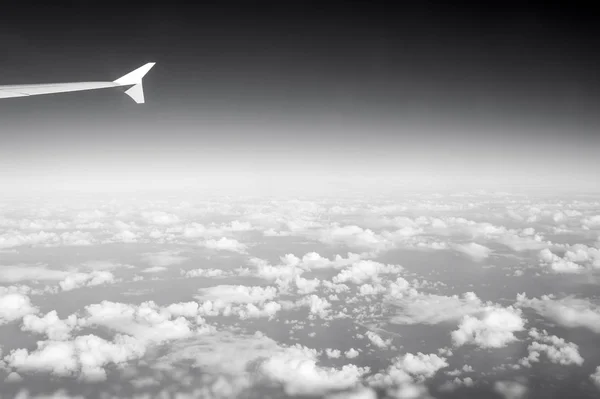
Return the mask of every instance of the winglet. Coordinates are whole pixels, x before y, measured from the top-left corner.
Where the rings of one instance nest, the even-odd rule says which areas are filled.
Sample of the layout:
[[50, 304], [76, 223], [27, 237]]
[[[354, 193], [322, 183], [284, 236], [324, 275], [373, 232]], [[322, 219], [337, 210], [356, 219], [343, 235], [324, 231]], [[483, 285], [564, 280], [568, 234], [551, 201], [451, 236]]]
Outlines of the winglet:
[[121, 86], [132, 86], [124, 92], [133, 99], [136, 103], [140, 104], [145, 102], [142, 81], [143, 78], [156, 63], [148, 63], [137, 69], [121, 77], [113, 82]]
[[152, 62], [146, 64], [127, 74], [121, 77], [114, 81], [114, 83], [118, 83], [120, 85], [132, 85], [141, 83], [143, 78], [156, 63]]

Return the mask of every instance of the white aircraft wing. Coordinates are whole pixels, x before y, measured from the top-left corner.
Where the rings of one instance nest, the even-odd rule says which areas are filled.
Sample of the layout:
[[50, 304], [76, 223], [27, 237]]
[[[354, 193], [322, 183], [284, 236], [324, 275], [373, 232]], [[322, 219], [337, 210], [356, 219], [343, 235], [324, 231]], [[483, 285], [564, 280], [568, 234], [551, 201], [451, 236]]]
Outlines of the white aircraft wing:
[[113, 88], [126, 88], [125, 93], [133, 99], [137, 103], [145, 103], [142, 83], [142, 79], [156, 63], [148, 63], [112, 82], [83, 82], [69, 83], [35, 84], [0, 86], [0, 99], [5, 98], [21, 97], [48, 94], [100, 89]]

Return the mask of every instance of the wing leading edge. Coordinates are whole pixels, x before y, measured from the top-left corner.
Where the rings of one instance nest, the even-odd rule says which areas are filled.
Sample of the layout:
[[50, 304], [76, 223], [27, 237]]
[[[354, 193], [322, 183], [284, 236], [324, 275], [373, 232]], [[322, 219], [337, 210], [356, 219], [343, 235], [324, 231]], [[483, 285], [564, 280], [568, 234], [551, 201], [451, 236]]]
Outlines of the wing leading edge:
[[0, 86], [0, 98], [8, 98], [60, 93], [79, 91], [92, 90], [111, 88], [126, 88], [125, 93], [137, 103], [145, 103], [142, 81], [143, 78], [156, 63], [151, 62], [144, 65], [112, 82], [87, 82], [65, 83], [43, 84], [14, 85], [6, 86]]

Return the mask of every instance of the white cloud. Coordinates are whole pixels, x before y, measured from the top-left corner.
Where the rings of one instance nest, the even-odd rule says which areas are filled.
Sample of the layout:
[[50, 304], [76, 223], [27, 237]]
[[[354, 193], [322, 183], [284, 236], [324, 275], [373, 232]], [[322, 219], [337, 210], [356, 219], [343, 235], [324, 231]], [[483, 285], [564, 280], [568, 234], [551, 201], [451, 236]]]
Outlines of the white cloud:
[[20, 319], [29, 314], [33, 314], [37, 313], [38, 309], [32, 305], [28, 296], [17, 293], [7, 293], [9, 294], [0, 295], [0, 325], [5, 324]]
[[386, 348], [390, 346], [392, 342], [392, 339], [385, 340], [380, 336], [374, 332], [373, 331], [369, 331], [365, 334], [372, 344], [381, 349]]
[[343, 270], [337, 275], [333, 277], [332, 281], [335, 283], [340, 283], [351, 282], [355, 284], [360, 284], [370, 280], [376, 282], [380, 281], [380, 275], [387, 274], [398, 274], [403, 271], [402, 265], [388, 265], [370, 260], [362, 260], [352, 264], [350, 267]]
[[235, 239], [231, 239], [226, 237], [223, 237], [218, 240], [212, 239], [207, 240], [199, 243], [199, 245], [210, 249], [242, 253], [246, 253], [247, 246], [241, 243]]
[[328, 391], [346, 389], [356, 387], [360, 382], [361, 377], [368, 372], [369, 368], [358, 367], [351, 364], [345, 365], [340, 369], [317, 366], [317, 352], [293, 347], [267, 359], [259, 367], [260, 372], [270, 380], [280, 382], [288, 395], [321, 395]]
[[25, 281], [38, 280], [44, 281], [51, 280], [60, 280], [69, 275], [69, 272], [50, 269], [42, 265], [30, 265], [20, 264], [18, 265], [0, 265], [0, 282], [7, 283], [12, 283]]
[[156, 266], [148, 268], [142, 270], [141, 272], [144, 273], [159, 273], [167, 271], [168, 269], [167, 267], [159, 266]]
[[600, 390], [600, 366], [598, 366], [595, 371], [590, 377], [591, 380], [598, 389]]
[[540, 332], [536, 329], [532, 329], [529, 334], [535, 341], [530, 344], [528, 348], [528, 356], [518, 362], [525, 367], [530, 367], [532, 363], [539, 362], [540, 353], [545, 353], [550, 361], [553, 363], [564, 365], [582, 365], [584, 361], [578, 350], [578, 345], [571, 342], [566, 342], [565, 340], [554, 335], [549, 335], [544, 329]]
[[460, 297], [456, 295], [450, 296], [444, 296], [432, 294], [427, 294], [419, 293], [413, 289], [405, 290], [402, 285], [398, 289], [390, 291], [390, 295], [385, 298], [387, 302], [394, 306], [398, 312], [390, 321], [397, 324], [436, 324], [444, 322], [459, 320], [464, 316], [474, 314], [481, 311], [484, 306], [483, 302], [472, 292], [465, 293]]
[[344, 356], [349, 359], [352, 359], [359, 356], [359, 352], [353, 348], [350, 348], [349, 350], [344, 353]]
[[517, 295], [517, 305], [531, 308], [537, 311], [540, 315], [549, 319], [563, 326], [572, 328], [579, 327], [584, 327], [589, 329], [596, 333], [600, 333], [600, 306], [587, 299], [582, 299], [571, 297], [566, 297], [559, 300], [554, 298], [553, 296], [545, 295], [538, 299], [536, 298], [528, 299], [524, 293]]
[[59, 282], [59, 285], [63, 291], [68, 291], [87, 286], [87, 287], [108, 284], [112, 284], [116, 282], [114, 275], [108, 271], [93, 271], [89, 273], [84, 273], [78, 272], [69, 274], [65, 279]]
[[66, 320], [59, 319], [57, 312], [55, 310], [48, 312], [45, 316], [41, 317], [31, 314], [23, 316], [23, 323], [21, 329], [24, 331], [29, 331], [46, 335], [51, 340], [59, 341], [60, 340], [66, 340], [70, 338], [72, 330], [77, 326], [77, 317], [74, 315], [69, 316]]
[[202, 301], [218, 301], [225, 304], [242, 303], [259, 303], [274, 299], [277, 295], [277, 289], [274, 287], [246, 286], [240, 285], [236, 286], [232, 285], [220, 285], [215, 287], [204, 288], [199, 290], [200, 295], [197, 295], [195, 298]]
[[194, 269], [192, 270], [181, 270], [181, 274], [185, 277], [193, 278], [194, 277], [222, 277], [226, 275], [226, 274], [223, 270], [219, 269]]
[[27, 373], [46, 372], [60, 377], [74, 376], [86, 380], [106, 380], [106, 373], [103, 367], [108, 364], [119, 364], [142, 356], [145, 352], [145, 346], [131, 336], [117, 335], [114, 342], [107, 341], [94, 335], [77, 336], [73, 341], [39, 341], [35, 351], [30, 352], [26, 349], [15, 349], [4, 359], [9, 367], [15, 369], [20, 373]]
[[519, 399], [524, 398], [528, 390], [526, 386], [521, 383], [512, 381], [497, 381], [494, 385], [494, 391], [501, 395], [506, 399]]
[[582, 266], [570, 260], [562, 258], [553, 253], [547, 248], [540, 251], [539, 256], [542, 265], [550, 268], [553, 272], [560, 273], [577, 273], [586, 270]]
[[481, 261], [489, 257], [489, 256], [492, 251], [487, 247], [473, 242], [466, 244], [453, 244], [452, 247], [459, 252], [463, 253], [471, 258], [475, 261]]
[[467, 344], [473, 344], [483, 348], [498, 348], [506, 346], [507, 344], [516, 340], [514, 333], [524, 329], [524, 321], [521, 315], [521, 310], [510, 307], [506, 308], [486, 307], [482, 313], [476, 316], [465, 315], [460, 323], [458, 329], [452, 332], [452, 338], [454, 345], [459, 346]]
[[341, 352], [340, 350], [327, 348], [325, 351], [327, 357], [332, 358], [340, 358], [341, 356]]

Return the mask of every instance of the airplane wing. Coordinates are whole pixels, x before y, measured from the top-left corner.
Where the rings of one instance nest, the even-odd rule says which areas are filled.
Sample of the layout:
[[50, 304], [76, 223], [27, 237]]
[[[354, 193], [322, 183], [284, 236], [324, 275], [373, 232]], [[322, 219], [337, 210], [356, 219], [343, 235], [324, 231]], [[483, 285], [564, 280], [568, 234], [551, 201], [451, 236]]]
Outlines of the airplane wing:
[[110, 88], [121, 88], [126, 89], [125, 93], [137, 103], [145, 103], [142, 83], [142, 79], [156, 63], [147, 63], [141, 67], [111, 82], [87, 82], [65, 83], [43, 84], [14, 85], [6, 86], [0, 86], [0, 99], [5, 98], [21, 97], [37, 95], [59, 93]]

